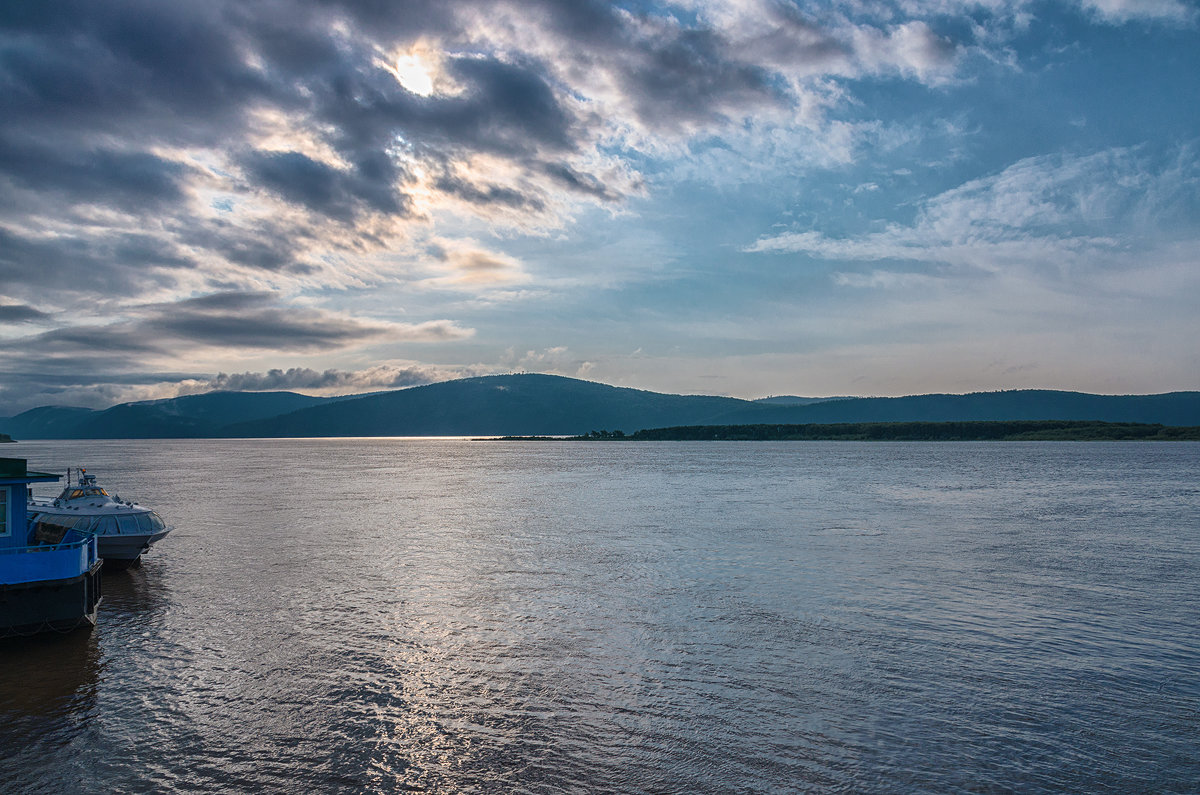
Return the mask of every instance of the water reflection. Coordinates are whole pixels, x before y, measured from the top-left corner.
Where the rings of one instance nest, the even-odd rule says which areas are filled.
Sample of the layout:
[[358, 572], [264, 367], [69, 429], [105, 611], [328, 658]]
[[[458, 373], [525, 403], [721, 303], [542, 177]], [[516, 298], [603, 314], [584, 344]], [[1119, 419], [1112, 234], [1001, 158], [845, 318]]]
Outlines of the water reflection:
[[103, 589], [104, 599], [101, 606], [100, 626], [101, 630], [132, 620], [144, 622], [161, 615], [171, 604], [171, 592], [166, 575], [161, 565], [156, 561], [134, 566], [121, 571], [110, 572], [106, 570], [103, 575]]
[[[62, 791], [65, 782], [77, 779], [74, 754], [62, 761], [62, 749], [85, 744], [90, 725], [99, 713], [97, 696], [104, 665], [94, 628], [80, 628], [64, 634], [47, 634], [0, 643], [0, 750], [0, 791], [15, 792]], [[46, 765], [49, 759], [61, 760], [54, 766]]]
[[14, 723], [29, 719], [54, 723], [65, 716], [90, 709], [88, 702], [94, 702], [101, 665], [101, 657], [94, 629], [79, 629], [66, 633], [48, 633], [28, 638], [12, 639], [0, 644], [0, 733], [11, 731]]

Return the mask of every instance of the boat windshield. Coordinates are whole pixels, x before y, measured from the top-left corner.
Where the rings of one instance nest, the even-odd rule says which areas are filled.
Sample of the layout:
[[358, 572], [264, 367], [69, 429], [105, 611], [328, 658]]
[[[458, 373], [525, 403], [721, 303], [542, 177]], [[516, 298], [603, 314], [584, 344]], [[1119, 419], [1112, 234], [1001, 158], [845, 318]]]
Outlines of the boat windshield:
[[163, 531], [167, 527], [159, 515], [151, 511], [151, 512], [135, 514], [139, 531], [147, 534], [151, 534]]
[[86, 488], [66, 488], [60, 495], [59, 499], [73, 499], [91, 496], [109, 496], [103, 488], [97, 487], [88, 487]]
[[32, 533], [32, 541], [36, 544], [57, 544], [61, 543], [66, 534], [76, 523], [79, 517], [73, 516], [60, 516], [49, 514], [42, 514], [36, 517]]

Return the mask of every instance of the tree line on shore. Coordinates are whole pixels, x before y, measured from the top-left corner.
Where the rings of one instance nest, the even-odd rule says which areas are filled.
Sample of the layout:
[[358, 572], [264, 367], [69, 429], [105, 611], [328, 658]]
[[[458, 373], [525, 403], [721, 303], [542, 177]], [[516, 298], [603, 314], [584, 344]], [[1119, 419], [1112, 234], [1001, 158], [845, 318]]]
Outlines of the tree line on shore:
[[[1107, 440], [1200, 441], [1200, 426], [1166, 426], [1162, 424], [1051, 420], [1031, 421], [901, 422], [810, 424], [771, 424], [679, 426], [639, 430], [629, 435], [620, 430], [595, 430], [568, 439], [580, 441], [941, 441], [1102, 441]], [[506, 437], [533, 439], [550, 437]]]

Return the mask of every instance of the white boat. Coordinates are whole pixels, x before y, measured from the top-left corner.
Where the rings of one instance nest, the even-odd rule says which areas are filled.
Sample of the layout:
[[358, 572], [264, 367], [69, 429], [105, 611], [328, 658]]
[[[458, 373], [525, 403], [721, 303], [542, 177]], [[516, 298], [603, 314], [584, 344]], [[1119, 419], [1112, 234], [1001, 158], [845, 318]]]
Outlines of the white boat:
[[172, 530], [151, 508], [107, 494], [105, 489], [97, 485], [95, 476], [87, 474], [85, 469], [78, 469], [78, 480], [73, 483], [68, 469], [67, 485], [55, 499], [32, 497], [28, 505], [31, 541], [50, 543], [68, 530], [97, 536], [99, 555], [110, 568], [125, 568], [139, 563], [141, 555]]

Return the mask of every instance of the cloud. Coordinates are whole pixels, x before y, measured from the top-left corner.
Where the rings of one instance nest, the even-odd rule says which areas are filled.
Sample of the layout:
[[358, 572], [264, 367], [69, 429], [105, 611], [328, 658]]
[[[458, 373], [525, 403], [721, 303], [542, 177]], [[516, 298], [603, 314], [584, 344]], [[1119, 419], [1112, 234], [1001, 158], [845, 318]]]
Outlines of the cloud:
[[315, 212], [340, 221], [351, 221], [363, 208], [386, 214], [403, 216], [407, 214], [407, 200], [396, 188], [399, 170], [389, 158], [377, 156], [364, 158], [354, 169], [342, 170], [294, 151], [278, 152], [255, 151], [241, 157], [241, 164], [259, 185], [277, 194], [286, 201], [301, 205]]
[[13, 324], [44, 321], [50, 319], [52, 315], [27, 305], [2, 303], [0, 307], [0, 323], [9, 323]]
[[505, 208], [538, 212], [545, 208], [545, 202], [536, 195], [524, 192], [516, 188], [496, 184], [476, 183], [467, 178], [447, 173], [437, 178], [433, 184], [439, 191], [478, 206], [500, 206]]
[[[86, 324], [57, 328], [30, 336], [9, 339], [0, 350], [0, 404], [6, 414], [45, 404], [105, 407], [120, 402], [219, 389], [310, 389], [327, 393], [360, 391], [370, 388], [392, 388], [476, 373], [469, 368], [439, 368], [416, 363], [384, 364], [355, 371], [298, 367], [218, 376], [169, 372], [162, 366], [184, 361], [195, 370], [203, 370], [210, 362], [263, 355], [294, 356], [354, 351], [368, 345], [449, 343], [470, 338], [476, 332], [446, 318], [413, 323], [370, 320], [318, 308], [290, 306], [273, 293], [227, 291], [170, 303], [141, 305], [124, 318], [105, 324]], [[0, 322], [8, 312], [21, 319], [39, 320], [38, 309], [0, 304]]]
[[832, 273], [832, 278], [835, 284], [841, 286], [874, 289], [893, 289], [926, 286], [932, 284], [935, 280], [926, 275], [914, 273], [900, 273], [883, 270], [874, 270], [867, 274], [838, 272]]
[[481, 286], [502, 286], [526, 280], [527, 276], [520, 262], [512, 257], [488, 250], [472, 239], [435, 239], [429, 242], [428, 251], [436, 263], [435, 270], [442, 274], [426, 282], [436, 286], [472, 285]]
[[1195, 20], [1196, 10], [1179, 0], [1080, 0], [1081, 6], [1086, 10], [1093, 13], [1102, 20], [1114, 23], [1124, 23], [1133, 20], [1152, 20], [1182, 22], [1189, 22]]
[[[604, 307], [612, 295], [578, 297], [581, 284], [651, 296], [646, 284], [672, 275], [690, 245], [707, 245], [717, 233], [686, 214], [728, 184], [765, 186], [748, 205], [822, 200], [821, 169], [837, 170], [836, 181], [883, 186], [859, 197], [862, 208], [882, 206], [895, 181], [895, 152], [924, 148], [950, 106], [987, 76], [981, 62], [1006, 75], [1023, 65], [1013, 49], [1047, 7], [1024, 0], [895, 0], [806, 4], [768, 0], [683, 0], [666, 4], [563, 0], [276, 0], [269, 1], [0, 3], [0, 318], [19, 349], [0, 352], [0, 367], [57, 374], [130, 371], [129, 358], [158, 373], [192, 369], [269, 372], [275, 363], [254, 356], [312, 357], [470, 338], [476, 320], [506, 303], [558, 300]], [[1032, 159], [976, 180], [924, 201], [911, 224], [880, 216], [867, 234], [801, 227], [760, 240], [754, 251], [788, 251], [871, 267], [839, 266], [836, 284], [904, 288], [898, 272], [1111, 263], [1148, 245], [1136, 227], [1194, 206], [1180, 183], [1139, 173], [1135, 154], [1091, 161], [1080, 157]], [[1195, 15], [1180, 0], [1077, 0], [1053, 43], [1093, 24], [1192, 25]], [[367, 290], [386, 293], [370, 316], [345, 310]], [[908, 183], [943, 179], [913, 157]], [[536, 338], [495, 343], [540, 351], [548, 343]], [[1182, 195], [1183, 203], [1147, 198], [1156, 192]], [[1089, 112], [1089, 137], [1105, 126]]]
[[869, 71], [880, 73], [896, 72], [932, 84], [940, 84], [950, 79], [958, 49], [948, 38], [937, 35], [924, 21], [912, 21], [884, 30], [861, 28], [853, 31], [854, 50], [860, 63]]
[[60, 232], [24, 231], [8, 228], [0, 223], [0, 278], [10, 295], [42, 296], [47, 300], [59, 299], [63, 292], [86, 293], [93, 304], [97, 295], [135, 295], [159, 283], [173, 271], [192, 268], [195, 264], [186, 249], [167, 239], [131, 229], [95, 232], [85, 229], [65, 229]]
[[[846, 237], [832, 237], [813, 229], [761, 238], [746, 250], [753, 252], [795, 252], [819, 259], [866, 262], [884, 260], [930, 263], [964, 269], [991, 271], [1011, 267], [1038, 269], [1051, 273], [1074, 267], [1090, 270], [1123, 263], [1132, 252], [1149, 249], [1179, 233], [1189, 234], [1186, 219], [1200, 204], [1200, 168], [1186, 151], [1175, 159], [1156, 163], [1135, 149], [1115, 149], [1084, 156], [1043, 156], [1022, 160], [994, 175], [973, 180], [923, 202], [913, 224], [889, 223], [880, 231]], [[863, 280], [842, 278], [840, 283], [861, 285]]]
[[[941, 16], [958, 17], [968, 14], [973, 15], [977, 24], [997, 22], [1023, 29], [1031, 26], [1040, 10], [1034, 0], [900, 0], [899, 7], [906, 13], [915, 17], [926, 16]], [[1195, 20], [1195, 10], [1184, 0], [1074, 0], [1072, 4], [1098, 21], [1107, 24], [1123, 24], [1134, 20], [1185, 23]], [[890, 10], [885, 3], [875, 7]]]
[[103, 325], [80, 325], [55, 329], [12, 341], [0, 354], [0, 369], [15, 372], [68, 372], [81, 373], [126, 372], [180, 359], [196, 364], [222, 355], [270, 352], [275, 355], [341, 351], [378, 343], [437, 343], [468, 339], [475, 331], [444, 319], [412, 323], [366, 320], [312, 307], [284, 306], [277, 297], [267, 293], [223, 292], [172, 303], [146, 305], [126, 319]]
[[83, 152], [64, 151], [30, 142], [0, 142], [0, 173], [6, 174], [16, 186], [44, 193], [57, 193], [71, 203], [100, 203], [136, 210], [181, 201], [190, 168], [187, 164], [164, 158], [148, 152], [99, 149]]
[[155, 372], [132, 373], [110, 368], [102, 374], [85, 370], [55, 372], [6, 372], [0, 386], [0, 416], [13, 416], [29, 409], [46, 405], [69, 406], [103, 409], [122, 402], [169, 397], [179, 394], [179, 385], [191, 376], [187, 374]]
[[[217, 391], [291, 391], [330, 396], [402, 388], [491, 373], [496, 368], [481, 366], [442, 366], [408, 362], [397, 364], [380, 364], [358, 370], [330, 369], [318, 370], [304, 367], [212, 374], [110, 369], [102, 373], [88, 371], [85, 366], [77, 370], [65, 369], [59, 372], [8, 372], [0, 384], [0, 416], [11, 416], [34, 407], [45, 405], [77, 406], [103, 409], [119, 403], [166, 398]], [[109, 366], [115, 368], [121, 365], [114, 360]]]
[[160, 339], [164, 336], [199, 344], [225, 348], [253, 348], [276, 351], [320, 351], [344, 348], [376, 340], [434, 342], [462, 339], [472, 336], [474, 332], [447, 320], [406, 323], [361, 320], [318, 309], [280, 306], [272, 295], [265, 293], [220, 293], [156, 307], [153, 315], [133, 325], [132, 333]]
[[521, 354], [510, 348], [501, 359], [501, 367], [513, 370], [564, 375], [572, 377], [583, 377], [594, 369], [596, 363], [580, 359], [563, 344], [538, 350], [528, 350]]
[[[809, 14], [766, 0], [634, 10], [603, 2], [373, 2], [296, 0], [250, 5], [224, 0], [201, 4], [158, 4], [121, 0], [101, 4], [68, 0], [54, 10], [12, 7], [0, 14], [0, 274], [15, 301], [84, 305], [102, 290], [118, 303], [231, 289], [305, 291], [389, 282], [404, 267], [386, 253], [418, 237], [448, 238], [473, 217], [498, 235], [537, 233], [569, 224], [580, 206], [612, 207], [644, 191], [641, 158], [676, 145], [679, 136], [744, 134], [747, 121], [767, 137], [802, 117], [831, 136], [844, 135], [818, 117], [841, 96], [822, 81], [888, 74], [937, 85], [956, 69], [956, 45], [924, 20]], [[418, 69], [424, 81], [405, 83], [400, 67]]]
[[371, 389], [392, 389], [431, 383], [458, 376], [458, 371], [451, 373], [435, 367], [412, 364], [407, 366], [379, 365], [357, 371], [330, 369], [319, 371], [309, 368], [272, 369], [266, 372], [221, 373], [209, 380], [196, 382], [196, 391], [249, 391], [300, 390], [325, 392], [350, 393]]

